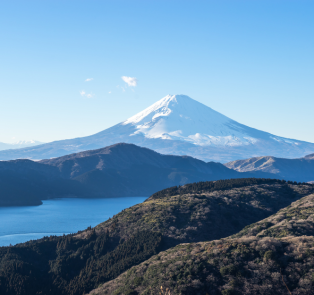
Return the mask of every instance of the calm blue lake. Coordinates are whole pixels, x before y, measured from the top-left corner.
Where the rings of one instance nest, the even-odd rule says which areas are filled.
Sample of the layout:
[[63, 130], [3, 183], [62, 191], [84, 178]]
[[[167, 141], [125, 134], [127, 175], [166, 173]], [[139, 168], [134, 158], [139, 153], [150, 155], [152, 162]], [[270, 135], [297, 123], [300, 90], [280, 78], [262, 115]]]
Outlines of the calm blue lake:
[[43, 201], [43, 205], [38, 206], [20, 207], [0, 207], [0, 246], [4, 246], [13, 245], [27, 241], [42, 238], [43, 236], [58, 235], [73, 233], [85, 229], [89, 226], [93, 227], [118, 213], [124, 209], [144, 201], [147, 197], [127, 197], [123, 198], [89, 199], [72, 198], [49, 200]]

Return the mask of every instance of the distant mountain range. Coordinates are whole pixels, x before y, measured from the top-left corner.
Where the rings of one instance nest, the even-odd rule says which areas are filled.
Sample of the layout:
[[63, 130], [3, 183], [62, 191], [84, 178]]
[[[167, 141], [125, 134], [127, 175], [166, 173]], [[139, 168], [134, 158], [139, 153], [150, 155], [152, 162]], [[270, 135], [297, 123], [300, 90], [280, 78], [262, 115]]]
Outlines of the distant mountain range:
[[272, 157], [268, 156], [260, 157], [254, 157], [249, 159], [233, 161], [224, 165], [232, 170], [233, 169], [239, 172], [264, 172], [271, 173], [281, 179], [282, 179], [314, 183], [314, 154], [311, 154], [302, 158], [296, 159], [288, 159]]
[[32, 140], [24, 140], [22, 141], [18, 141], [11, 144], [5, 143], [0, 142], [0, 151], [3, 150], [13, 149], [17, 149], [34, 146], [39, 145], [44, 143], [38, 141]]
[[38, 159], [44, 159], [61, 156], [86, 150], [97, 149], [110, 145], [122, 142], [135, 144], [139, 146], [150, 148], [163, 154], [188, 155], [206, 161], [217, 161], [225, 163], [230, 161], [252, 157], [270, 155], [275, 157], [298, 158], [314, 152], [314, 144], [302, 141], [284, 138], [243, 125], [184, 95], [168, 95], [141, 112], [121, 123], [91, 136], [66, 140], [57, 141], [36, 146], [15, 150], [0, 151], [0, 160], [9, 160], [21, 158]]
[[161, 189], [193, 182], [224, 179], [251, 177], [274, 178], [271, 173], [256, 172], [241, 173], [228, 168], [221, 164], [212, 162], [206, 163], [191, 157], [162, 155], [154, 151], [131, 144], [117, 144], [105, 148], [68, 155], [63, 157], [36, 162], [29, 160], [0, 161], [0, 206], [31, 205], [40, 205], [42, 200], [59, 197], [85, 197], [90, 198], [101, 197], [148, 196]]

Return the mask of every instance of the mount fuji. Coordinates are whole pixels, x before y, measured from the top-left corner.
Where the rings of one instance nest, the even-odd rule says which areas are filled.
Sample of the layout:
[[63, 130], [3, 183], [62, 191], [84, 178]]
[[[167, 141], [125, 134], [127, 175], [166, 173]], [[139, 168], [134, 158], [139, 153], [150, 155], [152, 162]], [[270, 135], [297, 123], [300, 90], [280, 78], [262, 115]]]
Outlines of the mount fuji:
[[225, 116], [185, 95], [168, 95], [134, 116], [112, 127], [91, 136], [66, 140], [57, 141], [23, 149], [0, 151], [0, 160], [7, 160], [21, 158], [40, 159], [58, 157], [72, 153], [99, 148], [121, 142], [130, 143], [149, 148], [163, 154], [188, 155], [206, 161], [216, 161], [225, 162], [252, 157], [269, 155], [277, 157], [294, 158], [301, 157], [314, 152], [314, 143], [305, 142], [276, 136], [241, 124]]

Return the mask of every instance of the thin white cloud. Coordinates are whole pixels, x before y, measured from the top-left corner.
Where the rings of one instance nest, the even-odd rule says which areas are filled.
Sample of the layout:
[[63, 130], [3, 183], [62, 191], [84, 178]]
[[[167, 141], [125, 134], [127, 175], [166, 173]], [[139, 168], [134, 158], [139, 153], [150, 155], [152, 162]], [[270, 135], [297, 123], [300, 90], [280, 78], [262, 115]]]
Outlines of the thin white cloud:
[[84, 81], [87, 82], [92, 81], [94, 79], [92, 78], [88, 78]]
[[90, 98], [94, 97], [94, 94], [92, 93], [87, 93], [83, 90], [81, 91], [80, 92], [81, 96], [85, 97]]
[[111, 94], [111, 91], [107, 92], [110, 94]]
[[128, 84], [128, 86], [133, 87], [137, 86], [137, 81], [138, 81], [135, 77], [131, 77], [123, 76], [121, 77], [124, 82]]

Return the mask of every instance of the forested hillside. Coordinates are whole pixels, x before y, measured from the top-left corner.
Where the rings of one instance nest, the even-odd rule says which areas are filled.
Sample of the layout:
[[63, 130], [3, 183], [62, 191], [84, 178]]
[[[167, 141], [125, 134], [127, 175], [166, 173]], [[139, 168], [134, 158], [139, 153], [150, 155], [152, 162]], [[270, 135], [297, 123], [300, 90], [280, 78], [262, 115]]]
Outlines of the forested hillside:
[[271, 216], [254, 224], [248, 226], [239, 233], [224, 239], [198, 243], [182, 244], [163, 252], [132, 268], [117, 278], [92, 291], [89, 295], [152, 294], [158, 294], [161, 287], [165, 290], [169, 290], [170, 294], [220, 294], [224, 295], [243, 294], [247, 295], [286, 294], [299, 294], [306, 295], [314, 293], [314, 240], [313, 236], [314, 228], [314, 193], [295, 202]]
[[[154, 195], [146, 201], [125, 210], [103, 223], [95, 227], [76, 234], [59, 237], [52, 236], [11, 247], [0, 247], [0, 294], [16, 295], [41, 294], [80, 295], [90, 291], [102, 284], [114, 279], [124, 272], [157, 254], [181, 243], [197, 243], [225, 238], [238, 232], [246, 226], [267, 217], [297, 200], [314, 192], [314, 186], [309, 184], [288, 183], [284, 181], [267, 179], [238, 179], [229, 181], [205, 182], [174, 188]], [[141, 278], [136, 283], [140, 287], [142, 283]], [[129, 285], [129, 280], [126, 286], [130, 286], [132, 292], [134, 286]], [[163, 283], [162, 279], [155, 284]]]

